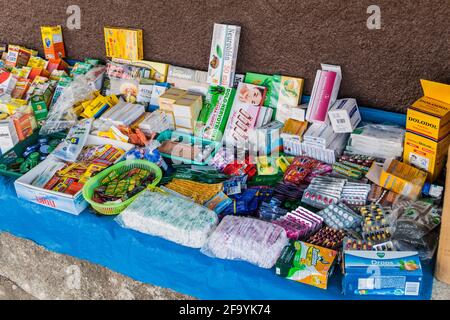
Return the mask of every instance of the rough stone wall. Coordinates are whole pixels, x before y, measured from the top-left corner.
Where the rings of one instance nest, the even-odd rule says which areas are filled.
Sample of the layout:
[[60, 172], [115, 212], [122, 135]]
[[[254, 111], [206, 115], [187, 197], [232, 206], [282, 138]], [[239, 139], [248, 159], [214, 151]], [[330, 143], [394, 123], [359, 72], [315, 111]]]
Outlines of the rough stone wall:
[[[92, 1], [84, 0], [44, 0], [40, 1], [16, 0], [13, 5], [5, 0], [0, 0], [3, 4], [0, 22], [0, 41], [21, 44], [37, 48], [42, 48], [39, 26], [63, 24], [67, 51], [71, 57], [104, 57], [103, 25], [144, 28], [145, 55], [147, 59], [206, 70], [214, 21], [242, 25], [242, 34], [238, 64], [238, 72], [255, 71], [263, 73], [276, 73], [304, 77], [306, 81], [305, 92], [310, 94], [316, 71], [322, 62], [342, 65], [343, 69], [343, 80], [341, 96], [357, 97], [360, 104], [395, 111], [404, 111], [409, 104], [421, 95], [419, 79], [423, 78], [450, 83], [450, 0], [333, 0], [257, 0], [251, 1], [229, 0], [214, 1], [202, 0], [149, 0], [145, 1], [127, 0]], [[69, 5], [78, 5], [81, 10], [81, 30], [68, 30], [66, 26], [66, 10]], [[368, 30], [366, 23], [369, 16], [365, 10], [374, 3], [381, 8], [381, 30]]]

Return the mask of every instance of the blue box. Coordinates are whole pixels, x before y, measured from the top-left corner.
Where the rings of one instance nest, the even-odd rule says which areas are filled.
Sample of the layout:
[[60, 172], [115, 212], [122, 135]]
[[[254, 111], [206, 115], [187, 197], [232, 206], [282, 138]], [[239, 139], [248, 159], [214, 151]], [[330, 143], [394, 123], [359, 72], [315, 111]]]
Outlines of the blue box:
[[418, 252], [396, 251], [344, 251], [344, 266], [343, 291], [344, 295], [370, 295], [393, 296], [418, 296], [420, 293], [423, 274]]

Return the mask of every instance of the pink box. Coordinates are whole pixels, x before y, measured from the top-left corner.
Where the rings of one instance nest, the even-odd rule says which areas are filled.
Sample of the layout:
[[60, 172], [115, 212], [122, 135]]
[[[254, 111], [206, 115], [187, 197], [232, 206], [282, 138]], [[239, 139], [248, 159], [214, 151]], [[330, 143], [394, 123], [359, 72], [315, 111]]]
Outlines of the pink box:
[[326, 122], [328, 110], [336, 102], [342, 78], [341, 68], [338, 66], [322, 64], [322, 70], [317, 71], [315, 80], [306, 116], [307, 121], [312, 122]]

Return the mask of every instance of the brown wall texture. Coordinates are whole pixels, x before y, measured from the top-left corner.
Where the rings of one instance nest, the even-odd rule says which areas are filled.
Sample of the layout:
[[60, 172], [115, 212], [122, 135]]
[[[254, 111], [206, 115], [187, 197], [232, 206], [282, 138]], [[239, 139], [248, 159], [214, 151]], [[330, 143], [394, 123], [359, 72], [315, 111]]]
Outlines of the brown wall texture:
[[[238, 24], [242, 29], [238, 61], [238, 72], [254, 71], [264, 73], [278, 73], [306, 78], [305, 92], [310, 94], [316, 70], [321, 62], [341, 65], [343, 69], [343, 81], [340, 96], [357, 97], [359, 104], [397, 111], [404, 111], [408, 104], [421, 95], [419, 79], [423, 78], [450, 83], [450, 0], [294, 0], [256, 0], [252, 1], [224, 0], [211, 1], [207, 0], [149, 0], [145, 1], [119, 0], [102, 1], [70, 0], [12, 1], [0, 0], [2, 11], [0, 22], [0, 41], [42, 49], [39, 26], [63, 24], [66, 49], [71, 58], [104, 57], [103, 25], [140, 28], [144, 29], [145, 55], [147, 59], [206, 70], [214, 22]], [[371, 3], [381, 7], [382, 30], [369, 30], [365, 24], [369, 15], [365, 12]], [[69, 5], [78, 5], [81, 9], [81, 30], [68, 30], [66, 26], [67, 15], [66, 10]]]

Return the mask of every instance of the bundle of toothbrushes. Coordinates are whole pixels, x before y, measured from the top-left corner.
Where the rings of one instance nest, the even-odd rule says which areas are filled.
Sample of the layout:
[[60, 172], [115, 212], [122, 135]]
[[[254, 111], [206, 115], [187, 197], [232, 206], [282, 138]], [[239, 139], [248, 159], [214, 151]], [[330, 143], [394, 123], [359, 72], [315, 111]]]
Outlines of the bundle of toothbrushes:
[[218, 223], [218, 219], [216, 213], [187, 199], [158, 192], [145, 191], [124, 211], [115, 219], [122, 227], [135, 230], [149, 235], [158, 236], [185, 246], [195, 248], [201, 248], [212, 231]]
[[285, 230], [281, 227], [271, 223], [251, 218], [232, 216], [225, 216], [219, 225], [211, 235], [205, 244], [202, 248], [202, 252], [206, 255], [223, 259], [242, 260], [249, 262], [263, 268], [272, 268], [275, 264], [283, 249], [288, 243], [288, 239]]

